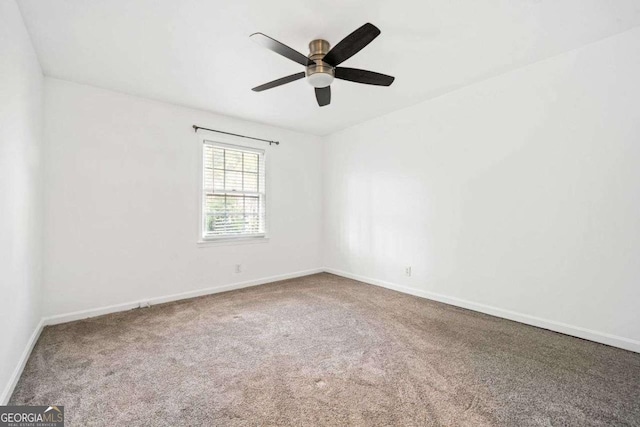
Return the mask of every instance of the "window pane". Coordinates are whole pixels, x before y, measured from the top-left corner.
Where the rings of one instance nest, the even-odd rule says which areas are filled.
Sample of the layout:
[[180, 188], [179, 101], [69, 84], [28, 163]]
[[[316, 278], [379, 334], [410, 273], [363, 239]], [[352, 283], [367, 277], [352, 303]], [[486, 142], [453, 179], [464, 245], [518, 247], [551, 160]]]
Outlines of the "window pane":
[[224, 169], [224, 150], [220, 148], [213, 148], [213, 167], [217, 169]]
[[210, 146], [205, 145], [204, 148], [203, 157], [205, 168], [212, 168], [213, 166], [213, 148]]
[[251, 192], [258, 192], [258, 177], [257, 173], [244, 173], [244, 191]]
[[204, 169], [204, 186], [205, 192], [210, 192], [213, 188], [213, 169]]
[[224, 182], [224, 171], [222, 170], [214, 169], [213, 171], [214, 187], [212, 187], [216, 190], [224, 190], [225, 187]]
[[230, 150], [225, 150], [225, 169], [228, 170], [242, 171], [243, 153], [238, 151]]
[[248, 153], [244, 153], [244, 171], [247, 172], [257, 172], [258, 170], [258, 154]]
[[242, 173], [240, 172], [225, 170], [225, 190], [230, 191], [242, 191]]

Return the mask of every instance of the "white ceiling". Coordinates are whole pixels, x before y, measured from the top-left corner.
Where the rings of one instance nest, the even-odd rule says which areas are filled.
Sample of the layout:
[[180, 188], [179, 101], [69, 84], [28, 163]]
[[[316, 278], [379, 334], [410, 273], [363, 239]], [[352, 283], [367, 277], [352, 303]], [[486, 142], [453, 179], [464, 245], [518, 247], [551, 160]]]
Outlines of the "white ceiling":
[[[323, 135], [501, 73], [566, 51], [640, 25], [640, 2], [636, 0], [443, 0], [235, 0], [18, 0], [46, 75], [306, 132]], [[252, 92], [251, 87], [303, 70], [301, 66], [255, 44], [247, 37], [254, 32], [262, 32], [306, 54], [308, 41], [315, 38], [325, 38], [333, 45], [365, 22], [370, 22], [381, 28], [382, 34], [362, 51], [341, 65], [372, 70], [396, 76], [394, 84], [388, 88], [363, 85], [336, 80], [332, 86], [332, 104], [319, 109], [312, 88], [304, 79], [259, 94]]]

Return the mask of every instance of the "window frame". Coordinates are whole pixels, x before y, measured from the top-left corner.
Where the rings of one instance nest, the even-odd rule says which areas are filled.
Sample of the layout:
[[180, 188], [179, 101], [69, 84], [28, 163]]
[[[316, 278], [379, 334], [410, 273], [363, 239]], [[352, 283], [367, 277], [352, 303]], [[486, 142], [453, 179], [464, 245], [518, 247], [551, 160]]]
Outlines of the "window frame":
[[[268, 230], [268, 204], [267, 153], [265, 149], [250, 145], [240, 145], [222, 141], [223, 138], [200, 137], [198, 147], [199, 171], [198, 175], [199, 185], [197, 186], [199, 193], [199, 204], [198, 244], [204, 246], [223, 244], [264, 243], [269, 241]], [[204, 206], [204, 175], [205, 171], [204, 162], [204, 152], [205, 145], [209, 145], [225, 149], [229, 149], [255, 153], [262, 156], [264, 184], [263, 202], [264, 214], [264, 231], [261, 233], [249, 234], [233, 234], [213, 236], [206, 233], [206, 216]]]

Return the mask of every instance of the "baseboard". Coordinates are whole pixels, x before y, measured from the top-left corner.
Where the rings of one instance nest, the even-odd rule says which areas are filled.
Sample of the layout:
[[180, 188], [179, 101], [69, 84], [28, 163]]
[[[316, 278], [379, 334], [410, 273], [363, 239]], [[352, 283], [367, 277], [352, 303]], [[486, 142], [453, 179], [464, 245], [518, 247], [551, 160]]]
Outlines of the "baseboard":
[[537, 317], [491, 306], [441, 294], [417, 289], [354, 274], [331, 268], [324, 268], [325, 272], [377, 286], [459, 307], [522, 323], [541, 328], [588, 340], [640, 353], [640, 341], [630, 339], [563, 323], [544, 319]]
[[147, 305], [153, 305], [186, 299], [244, 288], [289, 279], [300, 277], [323, 272], [323, 268], [318, 268], [252, 280], [214, 287], [157, 297], [149, 298], [131, 302], [68, 313], [46, 317], [43, 319], [45, 325], [54, 325], [103, 315], [118, 312], [125, 311], [137, 308]]
[[37, 341], [45, 325], [44, 323], [44, 319], [41, 319], [30, 337], [24, 350], [7, 384], [0, 397], [0, 405], [7, 405], [8, 402], [18, 381], [21, 376], [25, 366]]

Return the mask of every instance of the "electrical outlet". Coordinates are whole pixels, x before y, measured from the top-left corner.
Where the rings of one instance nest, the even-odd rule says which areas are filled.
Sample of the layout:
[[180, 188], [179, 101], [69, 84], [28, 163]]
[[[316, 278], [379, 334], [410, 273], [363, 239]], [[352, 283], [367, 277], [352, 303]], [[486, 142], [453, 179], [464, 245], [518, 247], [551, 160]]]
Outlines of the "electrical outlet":
[[242, 272], [242, 265], [240, 264], [236, 264], [235, 267], [235, 273], [238, 274]]
[[407, 266], [406, 268], [405, 266], [405, 274], [407, 277], [411, 277], [412, 273], [412, 268], [411, 266]]

